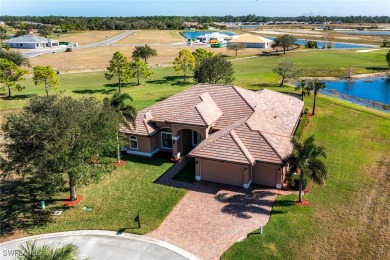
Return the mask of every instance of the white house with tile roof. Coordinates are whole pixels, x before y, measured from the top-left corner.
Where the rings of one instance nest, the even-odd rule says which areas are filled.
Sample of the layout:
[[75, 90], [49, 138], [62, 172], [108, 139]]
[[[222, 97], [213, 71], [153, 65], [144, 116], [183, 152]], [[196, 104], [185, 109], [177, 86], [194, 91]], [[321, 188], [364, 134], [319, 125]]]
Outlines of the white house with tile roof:
[[51, 47], [58, 47], [59, 45], [59, 41], [57, 40], [48, 39], [43, 37], [36, 36], [30, 35], [23, 35], [3, 42], [12, 48], [33, 49]]

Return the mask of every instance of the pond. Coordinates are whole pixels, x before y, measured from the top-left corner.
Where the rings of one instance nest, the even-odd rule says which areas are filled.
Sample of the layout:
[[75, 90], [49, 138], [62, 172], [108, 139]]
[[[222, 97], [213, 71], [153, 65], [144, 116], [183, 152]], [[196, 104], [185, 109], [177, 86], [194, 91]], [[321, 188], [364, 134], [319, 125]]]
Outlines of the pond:
[[[333, 42], [332, 44], [332, 48], [339, 49], [347, 49], [366, 48], [372, 48], [376, 46], [372, 45], [360, 44], [349, 43], [337, 42]], [[305, 45], [307, 41], [311, 41], [309, 40], [303, 39], [299, 39], [294, 43], [301, 45]], [[317, 45], [319, 49], [322, 49], [324, 45], [324, 41], [318, 40], [312, 40], [317, 42]], [[273, 40], [276, 38], [274, 37], [270, 37], [268, 36], [264, 38], [267, 38]]]
[[228, 35], [236, 35], [235, 33], [224, 31], [184, 31], [186, 32], [181, 32], [182, 35], [188, 39], [194, 39], [199, 36], [201, 35], [214, 33], [217, 32]]
[[338, 97], [342, 99], [350, 101], [354, 103], [390, 112], [390, 80], [386, 77], [380, 77], [376, 78], [371, 78], [359, 79], [351, 81], [344, 80], [334, 81], [325, 81], [327, 88], [321, 91], [322, 93]]
[[342, 33], [347, 34], [351, 34], [368, 35], [385, 35], [390, 36], [390, 31], [344, 31], [346, 32], [340, 32]]

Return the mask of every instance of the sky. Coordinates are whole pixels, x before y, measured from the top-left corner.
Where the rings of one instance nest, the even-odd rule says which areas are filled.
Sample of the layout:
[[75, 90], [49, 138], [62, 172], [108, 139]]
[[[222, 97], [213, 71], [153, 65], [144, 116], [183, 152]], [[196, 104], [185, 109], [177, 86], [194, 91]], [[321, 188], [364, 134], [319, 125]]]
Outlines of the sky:
[[24, 15], [41, 16], [53, 15], [72, 16], [149, 16], [160, 15], [193, 16], [199, 15], [210, 16], [218, 16], [231, 15], [235, 16], [253, 14], [261, 16], [333, 16], [365, 15], [366, 16], [390, 16], [390, 0], [373, 0], [369, 1], [349, 0], [303, 0], [299, 1], [295, 0], [239, 0], [235, 1], [213, 0], [162, 0], [158, 1], [154, 0], [115, 0], [111, 1], [77, 0], [0, 0], [0, 15], [16, 15], [20, 16]]

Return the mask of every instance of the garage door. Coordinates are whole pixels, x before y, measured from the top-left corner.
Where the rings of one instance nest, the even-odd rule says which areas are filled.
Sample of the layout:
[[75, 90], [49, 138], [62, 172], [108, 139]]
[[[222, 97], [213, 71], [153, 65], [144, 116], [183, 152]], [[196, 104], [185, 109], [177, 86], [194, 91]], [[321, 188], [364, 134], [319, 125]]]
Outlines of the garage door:
[[256, 163], [252, 171], [252, 183], [257, 184], [273, 187], [276, 187], [277, 181], [277, 173], [279, 169], [279, 165], [273, 165], [258, 163]]
[[215, 161], [207, 160], [201, 160], [201, 179], [203, 180], [232, 185], [239, 186], [243, 186], [244, 177], [243, 173], [245, 168], [244, 166], [231, 163], [227, 163]]

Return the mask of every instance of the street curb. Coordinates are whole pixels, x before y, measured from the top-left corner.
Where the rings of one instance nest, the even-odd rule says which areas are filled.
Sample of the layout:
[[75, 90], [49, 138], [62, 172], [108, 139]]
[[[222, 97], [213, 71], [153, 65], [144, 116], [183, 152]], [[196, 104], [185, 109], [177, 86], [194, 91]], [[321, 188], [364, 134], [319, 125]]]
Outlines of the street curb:
[[79, 231], [72, 231], [52, 233], [45, 234], [26, 237], [5, 242], [0, 243], [0, 247], [1, 247], [31, 240], [52, 238], [68, 236], [81, 236], [85, 235], [92, 236], [101, 236], [112, 237], [142, 241], [160, 246], [170, 250], [190, 260], [199, 260], [199, 258], [185, 250], [164, 241], [152, 238], [147, 236], [141, 235], [137, 235], [128, 233], [124, 233], [118, 234], [114, 231], [94, 230], [83, 230]]

